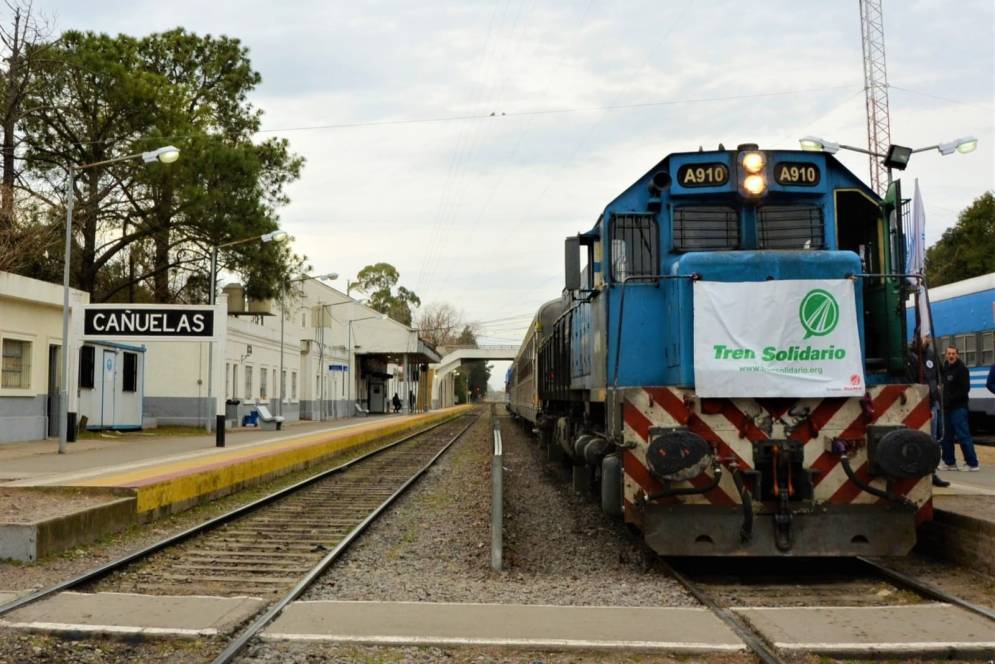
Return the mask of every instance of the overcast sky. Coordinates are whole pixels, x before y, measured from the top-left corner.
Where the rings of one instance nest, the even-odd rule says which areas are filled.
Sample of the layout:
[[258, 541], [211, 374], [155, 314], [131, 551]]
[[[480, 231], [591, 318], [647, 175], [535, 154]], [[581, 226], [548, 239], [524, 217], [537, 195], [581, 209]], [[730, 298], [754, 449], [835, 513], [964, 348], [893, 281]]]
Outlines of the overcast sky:
[[[867, 145], [858, 0], [711, 1], [561, 0], [321, 2], [36, 0], [36, 8], [54, 16], [56, 27], [141, 35], [181, 26], [196, 33], [226, 34], [242, 40], [263, 80], [252, 99], [265, 113], [263, 127], [286, 138], [307, 161], [302, 178], [289, 189], [291, 204], [281, 212], [284, 226], [317, 270], [352, 277], [367, 263], [390, 261], [424, 302], [448, 301], [482, 324], [488, 341], [518, 341], [537, 305], [560, 292], [563, 237], [591, 227], [606, 203], [667, 153], [754, 141], [764, 148], [797, 148], [797, 138], [810, 133], [853, 145]], [[884, 9], [893, 142], [918, 148], [970, 134], [980, 138], [979, 150], [969, 155], [916, 154], [903, 177], [908, 197], [918, 177], [927, 211], [927, 243], [933, 243], [972, 199], [995, 186], [995, 19], [992, 0], [885, 0]], [[867, 157], [840, 152], [843, 162], [867, 180]], [[290, 131], [322, 124], [331, 128]]]

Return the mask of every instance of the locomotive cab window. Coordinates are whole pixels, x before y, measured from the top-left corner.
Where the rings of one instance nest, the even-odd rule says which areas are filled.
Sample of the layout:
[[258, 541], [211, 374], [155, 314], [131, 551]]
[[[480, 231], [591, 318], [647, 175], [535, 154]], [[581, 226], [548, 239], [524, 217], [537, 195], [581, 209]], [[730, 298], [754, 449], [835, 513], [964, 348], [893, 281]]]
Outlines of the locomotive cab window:
[[611, 216], [610, 221], [611, 245], [611, 272], [614, 281], [621, 282], [628, 277], [650, 276], [658, 274], [659, 254], [659, 238], [655, 214], [621, 214]]
[[815, 206], [805, 205], [764, 205], [757, 210], [757, 232], [760, 249], [785, 250], [822, 249], [824, 245], [824, 223], [821, 209]]
[[734, 208], [721, 206], [685, 206], [675, 208], [673, 214], [673, 229], [672, 234], [673, 248], [675, 252], [733, 250], [740, 247], [740, 228], [738, 211]]

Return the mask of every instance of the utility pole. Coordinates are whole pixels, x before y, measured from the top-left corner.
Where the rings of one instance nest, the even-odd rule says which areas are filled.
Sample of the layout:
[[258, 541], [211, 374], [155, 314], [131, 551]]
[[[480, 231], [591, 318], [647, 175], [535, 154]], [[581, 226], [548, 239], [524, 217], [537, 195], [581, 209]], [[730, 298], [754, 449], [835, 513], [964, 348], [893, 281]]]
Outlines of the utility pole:
[[[879, 155], [887, 154], [890, 144], [890, 123], [887, 73], [883, 24], [882, 0], [859, 0], [860, 11], [866, 110], [868, 141], [867, 149], [872, 153]], [[869, 156], [870, 180], [871, 186], [878, 195], [884, 196], [890, 183], [888, 174], [879, 157]]]

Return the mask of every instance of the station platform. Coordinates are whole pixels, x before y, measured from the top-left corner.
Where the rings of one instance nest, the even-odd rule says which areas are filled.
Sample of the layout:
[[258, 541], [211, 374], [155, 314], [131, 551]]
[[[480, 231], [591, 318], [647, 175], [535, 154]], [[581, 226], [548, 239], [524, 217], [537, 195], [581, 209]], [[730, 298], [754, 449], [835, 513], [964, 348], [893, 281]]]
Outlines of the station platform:
[[425, 428], [468, 411], [464, 406], [417, 414], [376, 416], [317, 423], [301, 423], [281, 431], [239, 432], [228, 436], [226, 448], [215, 448], [214, 435], [142, 438], [141, 434], [112, 439], [83, 440], [69, 445], [66, 454], [57, 454], [57, 443], [48, 441], [0, 446], [0, 495], [18, 505], [17, 510], [0, 511], [0, 557], [33, 560], [120, 529], [135, 521], [144, 521], [181, 510], [265, 480], [312, 465], [348, 449]]

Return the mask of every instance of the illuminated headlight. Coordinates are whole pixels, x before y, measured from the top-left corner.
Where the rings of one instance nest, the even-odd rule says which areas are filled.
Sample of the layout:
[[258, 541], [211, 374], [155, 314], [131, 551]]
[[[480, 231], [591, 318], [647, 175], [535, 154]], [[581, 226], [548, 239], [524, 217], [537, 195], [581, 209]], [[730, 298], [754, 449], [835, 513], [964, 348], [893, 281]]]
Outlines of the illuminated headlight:
[[757, 174], [752, 174], [744, 178], [743, 183], [743, 188], [749, 195], [758, 196], [763, 194], [768, 186], [763, 175]]
[[743, 153], [742, 164], [746, 172], [753, 174], [758, 173], [764, 168], [766, 161], [764, 153], [755, 151]]

